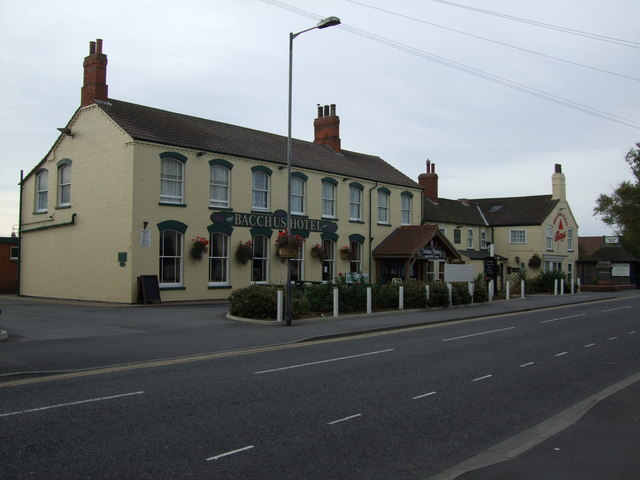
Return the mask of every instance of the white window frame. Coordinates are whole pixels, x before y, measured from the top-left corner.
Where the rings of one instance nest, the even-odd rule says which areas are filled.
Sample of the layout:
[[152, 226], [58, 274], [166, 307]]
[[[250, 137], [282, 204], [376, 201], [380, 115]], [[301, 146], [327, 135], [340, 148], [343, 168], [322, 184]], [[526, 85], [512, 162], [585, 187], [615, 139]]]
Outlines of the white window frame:
[[58, 169], [58, 207], [67, 207], [71, 205], [71, 164], [62, 164]]
[[[252, 239], [252, 266], [251, 279], [252, 283], [261, 284], [266, 284], [269, 280], [269, 264], [270, 242], [268, 237], [264, 235], [254, 235]], [[258, 256], [258, 252], [259, 242], [263, 243], [264, 249], [263, 256]], [[256, 270], [255, 265], [259, 265], [258, 271], [262, 273], [262, 278], [257, 281], [255, 276]]]
[[549, 251], [553, 251], [553, 226], [549, 224], [546, 228], [546, 250]]
[[401, 221], [402, 225], [411, 225], [412, 221], [412, 199], [409, 195], [403, 194], [401, 197]]
[[361, 188], [352, 185], [350, 188], [349, 198], [350, 204], [350, 221], [362, 221], [362, 194], [363, 192]]
[[472, 228], [467, 228], [467, 250], [473, 250], [474, 248], [474, 232]]
[[336, 276], [336, 242], [330, 239], [325, 239], [322, 243], [324, 258], [322, 265], [322, 281], [332, 281]]
[[230, 208], [230, 197], [231, 171], [227, 166], [216, 164], [212, 164], [210, 167], [210, 193], [209, 206], [221, 208]]
[[322, 181], [322, 218], [336, 218], [336, 208], [337, 186], [332, 183], [328, 181]]
[[[160, 176], [161, 180], [160, 195], [160, 203], [180, 204], [184, 204], [184, 163], [181, 161], [174, 158], [163, 158], [161, 161], [161, 169]], [[176, 189], [172, 188], [167, 188], [170, 186], [177, 187]], [[179, 190], [177, 195], [174, 190]], [[171, 169], [171, 167], [175, 167], [175, 169]]]
[[350, 241], [350, 273], [362, 273], [362, 260], [363, 244], [357, 241]]
[[291, 177], [291, 214], [304, 215], [305, 213], [305, 203], [306, 183], [304, 179], [300, 177]]
[[35, 209], [34, 209], [36, 213], [42, 213], [47, 212], [48, 208], [48, 170], [42, 170], [36, 174], [35, 179], [35, 188], [36, 192], [35, 205]]
[[509, 244], [516, 245], [527, 245], [527, 231], [524, 229], [510, 229], [509, 232]]
[[480, 231], [480, 249], [483, 250], [487, 250], [488, 248], [487, 231], [483, 227]]
[[568, 228], [567, 231], [567, 250], [571, 252], [575, 251], [574, 250], [574, 245], [573, 228]]
[[383, 224], [387, 225], [390, 224], [389, 215], [390, 198], [390, 194], [385, 191], [378, 190], [378, 224]]
[[290, 264], [289, 269], [290, 267], [291, 276], [290, 278], [292, 282], [300, 282], [304, 281], [305, 277], [305, 267], [304, 256], [305, 258], [304, 249], [304, 243], [298, 248], [298, 256], [294, 258], [289, 259]]
[[[165, 230], [160, 232], [159, 251], [159, 270], [160, 287], [183, 287], [184, 259], [184, 235], [182, 232], [175, 230]], [[174, 273], [177, 277], [178, 281], [170, 282], [164, 282], [164, 277], [163, 272], [165, 268], [165, 259], [172, 260], [177, 264], [177, 269], [174, 264]], [[178, 251], [173, 252], [173, 255], [169, 255], [165, 250], [165, 234], [172, 234], [174, 240], [179, 240]]]
[[[210, 233], [209, 254], [209, 286], [228, 286], [229, 284], [230, 263], [229, 259], [230, 243], [229, 235], [221, 232]], [[223, 277], [219, 280], [212, 280], [214, 270], [213, 265], [219, 262], [222, 267], [220, 271]], [[222, 249], [218, 249], [219, 243], [222, 243]]]
[[[260, 170], [256, 170], [252, 172], [252, 210], [264, 211], [268, 211], [269, 205], [270, 175]], [[263, 179], [266, 186], [258, 185], [258, 179]]]

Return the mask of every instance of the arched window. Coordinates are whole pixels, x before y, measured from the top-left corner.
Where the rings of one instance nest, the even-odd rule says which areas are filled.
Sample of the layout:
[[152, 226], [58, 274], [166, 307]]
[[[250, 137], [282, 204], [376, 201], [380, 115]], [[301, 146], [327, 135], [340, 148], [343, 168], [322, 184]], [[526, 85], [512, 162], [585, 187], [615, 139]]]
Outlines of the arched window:
[[378, 191], [378, 224], [390, 224], [389, 209], [389, 200], [390, 194], [389, 190], [381, 187]]
[[182, 286], [183, 282], [183, 233], [176, 230], [163, 230], [160, 232], [159, 253], [159, 269], [160, 285], [165, 287], [178, 286]]
[[336, 277], [335, 268], [336, 244], [333, 240], [325, 239], [322, 245], [323, 246], [324, 258], [322, 268], [322, 281], [331, 281]]
[[262, 170], [254, 169], [252, 177], [252, 209], [266, 211], [269, 207], [269, 174]]
[[404, 225], [410, 225], [412, 222], [412, 194], [409, 192], [404, 192], [401, 196], [401, 223]]
[[362, 221], [362, 198], [363, 186], [355, 182], [350, 184], [349, 195], [350, 217], [350, 221]]
[[184, 204], [184, 163], [179, 159], [170, 157], [162, 158], [161, 165], [161, 183], [160, 202], [165, 203]]
[[35, 212], [38, 213], [46, 212], [48, 207], [48, 170], [41, 170], [36, 174], [35, 181], [36, 187], [35, 208]]
[[303, 215], [305, 212], [305, 191], [306, 183], [304, 178], [297, 176], [292, 176], [291, 181], [291, 213]]
[[332, 218], [336, 217], [336, 209], [337, 181], [331, 178], [326, 178], [322, 180], [322, 217], [328, 217]]
[[267, 283], [268, 279], [269, 255], [269, 238], [264, 235], [253, 235], [253, 243], [252, 274], [251, 281], [257, 283]]
[[210, 168], [210, 194], [209, 207], [228, 208], [230, 205], [230, 179], [231, 173], [230, 168], [222, 164], [211, 163]]
[[229, 236], [223, 232], [210, 233], [209, 254], [209, 285], [214, 286], [229, 285]]
[[68, 207], [71, 203], [71, 160], [65, 159], [58, 162], [58, 207]]

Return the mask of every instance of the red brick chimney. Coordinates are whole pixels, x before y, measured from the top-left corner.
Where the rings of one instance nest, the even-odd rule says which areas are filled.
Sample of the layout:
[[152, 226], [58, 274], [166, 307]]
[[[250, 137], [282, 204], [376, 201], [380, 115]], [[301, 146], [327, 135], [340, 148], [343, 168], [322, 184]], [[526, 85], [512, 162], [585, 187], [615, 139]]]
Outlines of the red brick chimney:
[[340, 120], [336, 113], [336, 104], [331, 104], [333, 105], [318, 106], [318, 117], [314, 121], [314, 126], [315, 134], [313, 143], [327, 145], [335, 151], [339, 153], [341, 152], [341, 143], [339, 133], [339, 128]]
[[426, 173], [420, 174], [418, 178], [418, 182], [423, 188], [423, 195], [428, 198], [434, 202], [437, 202], [438, 196], [438, 176], [435, 172], [435, 164], [432, 164], [428, 159], [426, 162]]
[[108, 100], [108, 85], [106, 84], [107, 56], [102, 53], [102, 39], [97, 39], [96, 42], [90, 41], [90, 51], [89, 56], [85, 57], [83, 65], [84, 69], [84, 80], [81, 92], [81, 108], [95, 103], [95, 100]]

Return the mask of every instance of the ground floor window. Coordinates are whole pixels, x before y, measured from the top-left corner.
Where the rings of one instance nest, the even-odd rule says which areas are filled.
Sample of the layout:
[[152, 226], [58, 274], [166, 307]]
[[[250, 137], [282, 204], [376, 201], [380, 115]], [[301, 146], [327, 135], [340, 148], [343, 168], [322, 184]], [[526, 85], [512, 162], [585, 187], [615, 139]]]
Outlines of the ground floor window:
[[159, 270], [160, 284], [164, 286], [182, 286], [183, 257], [183, 233], [173, 230], [166, 230], [161, 232], [159, 258]]
[[545, 271], [562, 271], [562, 262], [560, 261], [551, 260], [549, 261], [545, 261]]
[[353, 240], [350, 244], [350, 272], [362, 272], [362, 243]]
[[223, 233], [214, 233], [210, 235], [209, 254], [209, 285], [229, 285], [229, 236]]
[[257, 283], [266, 283], [268, 280], [269, 252], [269, 239], [263, 235], [255, 235], [253, 238], [253, 248], [252, 271], [251, 281]]
[[323, 240], [323, 246], [324, 258], [322, 268], [322, 281], [331, 281], [336, 277], [335, 270], [335, 253], [336, 249], [335, 242], [331, 240]]
[[298, 257], [289, 259], [290, 264], [291, 274], [290, 280], [294, 282], [299, 282], [303, 281], [304, 277], [304, 247], [300, 247], [298, 250]]

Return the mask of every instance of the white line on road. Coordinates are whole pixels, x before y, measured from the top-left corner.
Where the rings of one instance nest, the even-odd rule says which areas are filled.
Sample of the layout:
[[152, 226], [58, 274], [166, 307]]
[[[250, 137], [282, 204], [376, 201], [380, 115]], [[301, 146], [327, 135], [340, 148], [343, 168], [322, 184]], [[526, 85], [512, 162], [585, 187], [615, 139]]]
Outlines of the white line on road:
[[414, 400], [423, 398], [434, 395], [437, 393], [434, 391], [431, 392], [419, 395], [412, 397]]
[[256, 374], [272, 373], [285, 370], [299, 368], [309, 366], [338, 361], [356, 358], [373, 355], [390, 352], [395, 349], [387, 349], [383, 350], [348, 356], [333, 358], [319, 361], [300, 364], [266, 370], [254, 372]]
[[110, 396], [90, 399], [60, 404], [52, 405], [36, 408], [23, 410], [0, 414], [0, 417], [3, 417], [29, 413], [51, 409], [77, 405], [94, 402], [103, 401], [130, 396], [136, 395], [140, 395], [146, 393], [143, 391], [137, 391], [139, 392], [134, 392]]
[[239, 453], [248, 450], [252, 449], [255, 447], [252, 445], [251, 445], [231, 451], [223, 453], [207, 458], [206, 461], [217, 460], [221, 458]]
[[586, 314], [582, 313], [584, 314], [580, 314], [562, 317], [541, 321], [541, 323], [546, 323], [558, 321], [568, 319], [575, 318], [583, 316], [586, 316]]
[[500, 332], [515, 329], [515, 327], [511, 326], [513, 327], [508, 327], [500, 329], [488, 331], [485, 331], [477, 333], [466, 335], [455, 337], [448, 338], [441, 340], [444, 342], [462, 339], [472, 337], [483, 335]]
[[595, 343], [591, 343], [583, 346], [585, 347], [583, 348], [589, 348], [596, 345]]
[[475, 382], [487, 379], [492, 377], [494, 375], [489, 374], [489, 375], [482, 376], [472, 380], [474, 382]]
[[527, 367], [535, 364], [533, 363], [535, 362], [530, 362], [523, 364], [518, 367], [522, 368]]
[[562, 352], [555, 355], [557, 357], [563, 356], [569, 353], [566, 351], [564, 352]]
[[636, 331], [631, 331], [627, 333], [630, 335], [632, 335], [636, 333]]
[[602, 310], [602, 313], [614, 311], [619, 310], [628, 309], [632, 307], [630, 306], [625, 306], [621, 307], [613, 308], [610, 309]]
[[329, 422], [326, 423], [329, 425], [333, 425], [342, 422], [346, 421], [362, 416], [362, 414], [356, 414], [354, 415], [353, 415], [336, 420]]
[[607, 340], [611, 340], [609, 341], [614, 340], [619, 338], [616, 336], [612, 336], [614, 337], [611, 337]]

